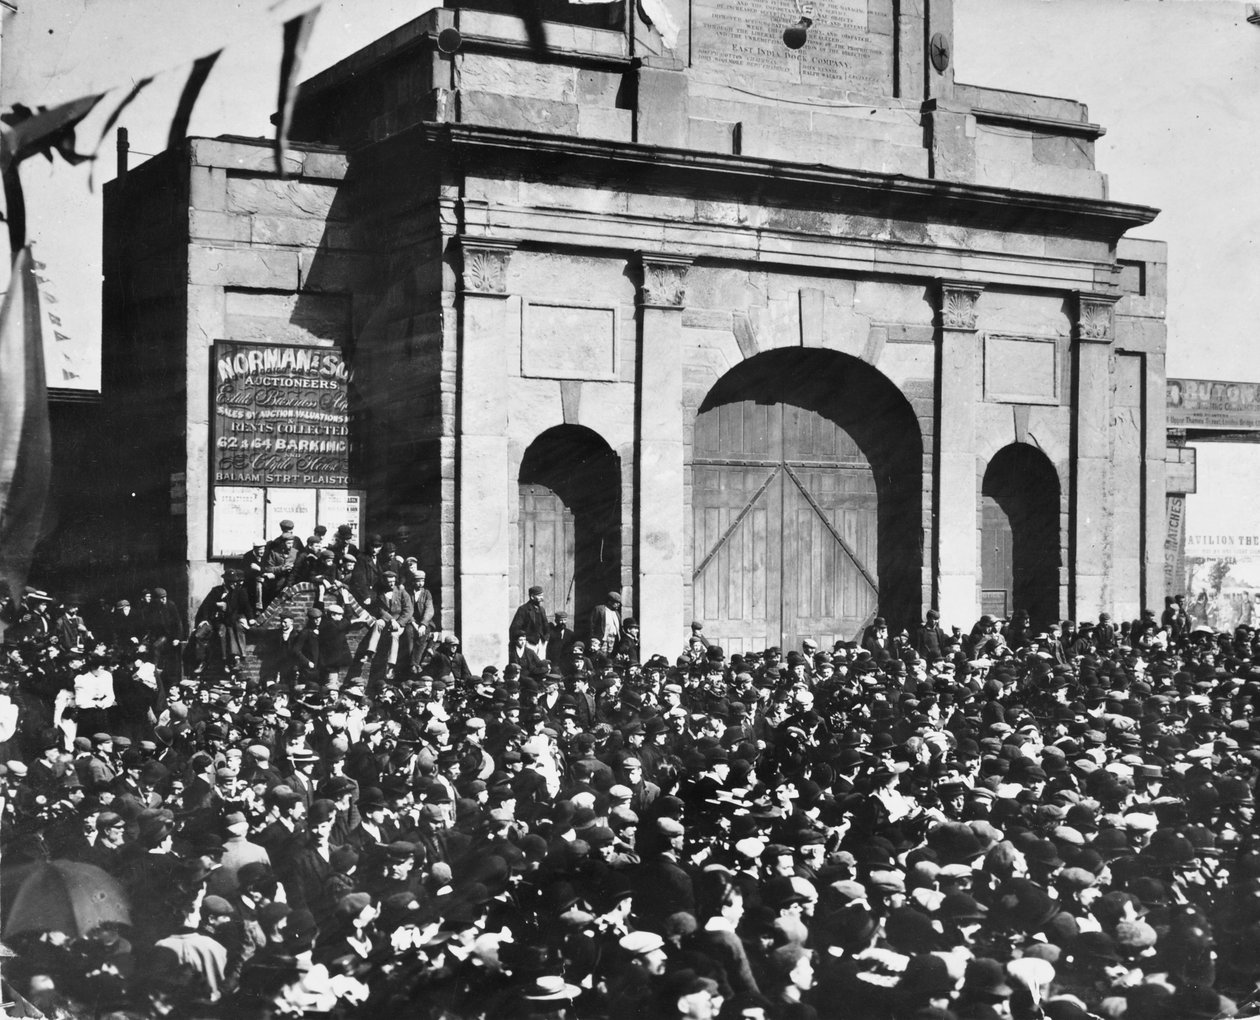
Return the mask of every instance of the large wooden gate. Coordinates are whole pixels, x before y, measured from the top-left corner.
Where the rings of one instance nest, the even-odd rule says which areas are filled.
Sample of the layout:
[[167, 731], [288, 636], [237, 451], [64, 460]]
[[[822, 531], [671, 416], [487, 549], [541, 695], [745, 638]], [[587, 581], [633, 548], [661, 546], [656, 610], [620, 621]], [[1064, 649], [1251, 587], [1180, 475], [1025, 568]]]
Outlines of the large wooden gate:
[[787, 651], [808, 636], [827, 648], [836, 639], [853, 639], [877, 612], [878, 499], [871, 465], [848, 433], [821, 413], [787, 404], [745, 400], [721, 404], [698, 415], [693, 456], [693, 611], [712, 640], [718, 640], [729, 653], [780, 645]]

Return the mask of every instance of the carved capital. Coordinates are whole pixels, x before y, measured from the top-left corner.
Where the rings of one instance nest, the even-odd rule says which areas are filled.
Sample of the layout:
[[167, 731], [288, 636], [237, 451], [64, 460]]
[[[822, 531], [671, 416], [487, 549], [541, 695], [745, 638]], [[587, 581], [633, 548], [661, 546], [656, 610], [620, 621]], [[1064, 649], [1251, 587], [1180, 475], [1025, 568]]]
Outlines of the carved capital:
[[641, 306], [682, 309], [686, 300], [685, 274], [692, 262], [691, 258], [654, 254], [642, 254], [643, 277], [639, 298]]
[[465, 293], [499, 297], [505, 297], [507, 293], [506, 283], [508, 262], [517, 245], [513, 242], [475, 238], [462, 238], [461, 243], [463, 262], [463, 286]]
[[961, 331], [975, 331], [977, 327], [977, 303], [983, 287], [977, 284], [958, 282], [942, 282], [940, 286], [940, 300], [939, 311], [941, 328], [946, 330]]
[[1118, 298], [1115, 296], [1077, 293], [1077, 311], [1075, 329], [1077, 342], [1094, 343], [1110, 343], [1114, 338], [1114, 306]]

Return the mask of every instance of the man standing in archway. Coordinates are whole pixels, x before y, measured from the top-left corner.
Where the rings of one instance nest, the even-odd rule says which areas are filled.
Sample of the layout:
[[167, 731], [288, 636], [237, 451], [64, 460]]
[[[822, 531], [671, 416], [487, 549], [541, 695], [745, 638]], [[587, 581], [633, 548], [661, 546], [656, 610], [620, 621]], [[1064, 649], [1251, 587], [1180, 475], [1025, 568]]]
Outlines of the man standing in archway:
[[602, 639], [605, 648], [611, 650], [616, 648], [621, 634], [621, 619], [620, 614], [622, 603], [620, 594], [611, 590], [607, 595], [604, 603], [595, 607], [590, 616], [590, 640]]
[[528, 588], [528, 601], [517, 608], [509, 627], [509, 633], [513, 635], [524, 634], [526, 647], [540, 659], [545, 657], [548, 632], [548, 623], [543, 605], [544, 597], [544, 590], [541, 586], [535, 585]]

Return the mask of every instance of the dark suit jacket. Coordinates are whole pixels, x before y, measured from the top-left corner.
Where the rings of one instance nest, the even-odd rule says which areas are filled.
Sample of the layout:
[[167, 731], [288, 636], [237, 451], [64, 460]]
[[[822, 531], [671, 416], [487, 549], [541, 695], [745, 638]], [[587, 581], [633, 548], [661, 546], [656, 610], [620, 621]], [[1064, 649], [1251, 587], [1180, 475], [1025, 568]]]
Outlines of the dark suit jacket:
[[182, 640], [186, 635], [182, 617], [174, 604], [169, 601], [164, 603], [154, 602], [144, 613], [145, 629], [150, 639], [165, 638], [169, 640]]
[[641, 918], [661, 924], [674, 913], [684, 911], [695, 914], [695, 902], [693, 884], [690, 876], [670, 857], [659, 855], [644, 862], [641, 866], [634, 885], [633, 905], [634, 913]]
[[[314, 673], [319, 666], [320, 633], [312, 630], [304, 626], [301, 630], [295, 630], [289, 639], [289, 650], [299, 669], [305, 673]], [[321, 621], [321, 632], [323, 626]]]
[[542, 606], [530, 600], [518, 607], [510, 624], [509, 634], [524, 633], [528, 643], [535, 644], [547, 640], [549, 628], [546, 612]]

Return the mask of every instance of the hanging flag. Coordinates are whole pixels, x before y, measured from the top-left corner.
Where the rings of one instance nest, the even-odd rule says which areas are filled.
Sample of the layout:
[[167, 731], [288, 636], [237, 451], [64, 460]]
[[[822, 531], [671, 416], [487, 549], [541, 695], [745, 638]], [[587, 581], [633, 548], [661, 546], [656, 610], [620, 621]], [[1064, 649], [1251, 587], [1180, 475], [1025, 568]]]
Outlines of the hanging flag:
[[22, 597], [35, 549], [42, 536], [51, 475], [51, 444], [37, 286], [32, 270], [30, 248], [22, 248], [16, 256], [10, 284], [0, 310], [0, 595], [16, 602]]
[[137, 80], [181, 67], [242, 40], [254, 40], [319, 4], [321, 0], [234, 0], [229, 4], [188, 0], [78, 0], [72, 3], [24, 3], [19, 16], [4, 19], [4, 60], [0, 65], [0, 93], [7, 104], [48, 105], [132, 87]]
[[54, 150], [69, 162], [76, 163], [88, 158], [75, 151], [74, 134], [77, 125], [102, 98], [96, 94], [50, 108], [33, 111], [23, 105], [16, 105], [0, 116], [0, 178], [2, 178], [11, 251], [17, 252], [26, 246], [26, 208], [19, 167], [22, 161], [41, 152], [51, 160]]
[[194, 107], [202, 89], [222, 51], [217, 51], [195, 60], [181, 93], [169, 131], [167, 147], [173, 148], [182, 143], [187, 134]]
[[[123, 99], [116, 105], [107, 118], [103, 126], [96, 145], [91, 154], [94, 161], [106, 138], [118, 121], [124, 111], [153, 80], [151, 76], [137, 81]], [[88, 191], [94, 191], [95, 161], [89, 173]]]
[[639, 0], [641, 10], [644, 15], [653, 25], [661, 35], [662, 41], [667, 49], [672, 50], [676, 47], [681, 29], [664, 0]]
[[52, 150], [58, 151], [70, 163], [81, 162], [90, 157], [76, 152], [74, 148], [74, 128], [95, 106], [101, 98], [100, 94], [84, 97], [49, 108], [31, 109], [21, 104], [15, 105], [0, 117], [0, 174], [11, 166], [39, 152], [51, 157]]
[[283, 160], [284, 150], [288, 142], [301, 64], [319, 9], [318, 7], [297, 16], [284, 24], [283, 47], [280, 71], [275, 143], [275, 160], [277, 171], [282, 177], [286, 175]]
[[545, 55], [550, 51], [544, 21], [538, 6], [533, 0], [515, 0], [514, 5], [518, 17], [523, 23], [529, 43], [539, 55]]

